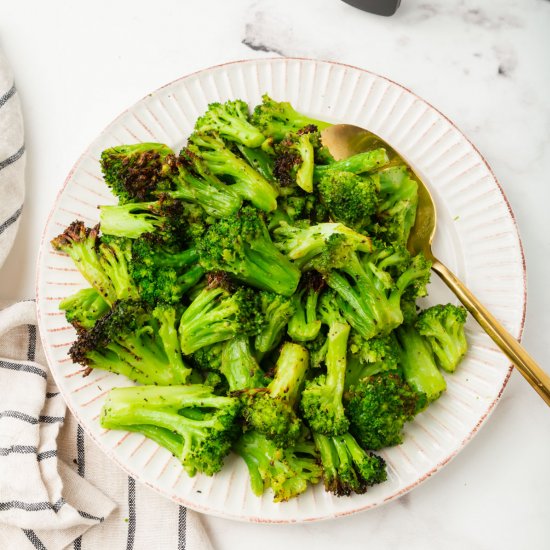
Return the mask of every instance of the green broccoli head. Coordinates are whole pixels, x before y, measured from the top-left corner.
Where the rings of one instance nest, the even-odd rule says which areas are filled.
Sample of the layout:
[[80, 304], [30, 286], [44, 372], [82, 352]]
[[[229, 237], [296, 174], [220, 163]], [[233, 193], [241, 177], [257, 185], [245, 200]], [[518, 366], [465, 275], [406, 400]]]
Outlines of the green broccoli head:
[[350, 431], [364, 448], [375, 450], [401, 443], [403, 438], [403, 428], [405, 423], [413, 419], [423, 402], [423, 396], [419, 394], [412, 388], [395, 372], [383, 372], [361, 380], [345, 394], [346, 408], [350, 421]]
[[266, 320], [265, 326], [255, 339], [255, 350], [261, 354], [265, 354], [275, 348], [280, 342], [285, 333], [289, 321], [294, 311], [294, 302], [288, 297], [270, 292], [262, 291], [260, 295], [261, 299], [262, 312]]
[[80, 333], [68, 352], [73, 360], [88, 367], [106, 370], [123, 375], [130, 379], [143, 384], [173, 385], [186, 383], [191, 370], [183, 361], [177, 334], [176, 323], [179, 312], [172, 306], [158, 306], [152, 309], [139, 302], [123, 301], [116, 303], [112, 310], [95, 323], [91, 329]]
[[175, 303], [181, 302], [182, 295], [200, 281], [204, 274], [204, 269], [198, 265], [198, 254], [194, 248], [182, 249], [178, 247], [167, 246], [163, 243], [151, 242], [150, 239], [143, 238], [132, 240], [132, 260], [130, 264], [130, 269], [132, 277], [139, 290], [139, 295], [143, 301], [153, 304], [160, 302]]
[[300, 277], [300, 272], [274, 245], [261, 215], [254, 207], [243, 207], [238, 213], [217, 222], [211, 226], [197, 245], [200, 256], [201, 265], [207, 270], [219, 270], [232, 273], [236, 278], [254, 287], [288, 296], [293, 294], [298, 284]]
[[234, 451], [244, 459], [249, 471], [252, 491], [258, 496], [262, 495], [266, 489], [272, 489], [274, 502], [284, 502], [305, 492], [309, 485], [318, 483], [322, 475], [322, 469], [318, 462], [318, 453], [312, 441], [301, 441], [292, 447], [283, 448], [278, 446], [275, 441], [256, 431], [251, 430], [244, 433], [234, 446]]
[[406, 166], [402, 165], [387, 168], [379, 172], [380, 198], [376, 215], [377, 221], [376, 234], [386, 242], [406, 246], [411, 230], [415, 223], [418, 200], [418, 184], [412, 177]]
[[315, 158], [313, 142], [315, 142], [313, 135], [318, 129], [314, 126], [310, 125], [303, 128], [296, 133], [287, 134], [281, 142], [277, 145], [276, 150], [277, 156], [275, 160], [275, 167], [274, 172], [281, 186], [286, 187], [292, 185], [296, 185], [307, 193], [313, 193], [313, 184], [314, 162]]
[[288, 323], [288, 334], [294, 341], [303, 342], [311, 341], [316, 339], [321, 329], [321, 321], [318, 317], [318, 300], [325, 286], [323, 278], [315, 271], [309, 271], [303, 275], [300, 290], [293, 296], [294, 312]]
[[362, 176], [347, 172], [336, 171], [330, 170], [321, 177], [317, 187], [320, 199], [329, 211], [332, 219], [342, 223], [349, 227], [359, 231], [364, 230], [370, 224], [372, 217], [376, 212], [379, 201], [378, 191], [376, 181], [376, 176]]
[[260, 312], [259, 297], [257, 293], [247, 288], [240, 288], [233, 292], [220, 287], [212, 288], [206, 287], [197, 295], [184, 312], [180, 320], [179, 331], [182, 352], [186, 355], [192, 354], [203, 347], [228, 340], [238, 334], [253, 335], [257, 334], [263, 327], [265, 320]]
[[93, 288], [86, 288], [77, 292], [62, 300], [59, 305], [59, 309], [65, 312], [66, 320], [75, 327], [78, 332], [84, 331], [92, 328], [98, 320], [106, 314], [109, 310], [109, 306], [102, 296]]
[[463, 307], [458, 307], [451, 304], [433, 306], [421, 312], [415, 325], [419, 333], [427, 339], [435, 355], [438, 365], [447, 372], [454, 372], [468, 349], [464, 328], [468, 311]]
[[56, 249], [67, 254], [84, 277], [111, 307], [119, 299], [134, 299], [138, 297], [137, 291], [129, 274], [128, 264], [131, 254], [129, 241], [122, 239], [99, 237], [99, 225], [92, 228], [87, 228], [82, 221], [75, 221], [68, 226], [64, 232], [51, 241], [52, 246]]
[[313, 437], [320, 455], [323, 472], [323, 478], [326, 491], [331, 492], [338, 496], [349, 496], [353, 494], [364, 494], [369, 487], [387, 480], [386, 464], [384, 460], [373, 453], [364, 450], [350, 433], [332, 437], [314, 432]]
[[245, 404], [243, 411], [243, 415], [249, 426], [284, 446], [290, 445], [296, 442], [301, 432], [302, 424], [295, 411], [298, 400], [309, 364], [308, 351], [303, 347], [295, 343], [287, 342], [282, 346], [279, 357], [275, 366], [275, 375], [266, 388], [242, 392], [242, 397]]
[[372, 251], [372, 242], [368, 237], [356, 232], [340, 223], [320, 223], [315, 225], [299, 226], [281, 222], [273, 232], [275, 246], [284, 253], [301, 269], [305, 269], [311, 266], [317, 268], [318, 264], [310, 263], [319, 256], [330, 256], [333, 261], [333, 254], [342, 254], [344, 250]]
[[169, 449], [180, 461], [189, 475], [194, 476], [198, 471], [210, 476], [221, 470], [224, 458], [229, 452], [234, 441], [239, 434], [237, 419], [240, 411], [240, 404], [238, 399], [230, 397], [216, 396], [210, 387], [198, 384], [182, 386], [163, 387], [153, 386], [139, 386], [113, 389], [108, 395], [101, 414], [101, 423], [104, 428], [135, 431], [143, 433]]
[[349, 422], [345, 414], [344, 407], [342, 401], [346, 370], [347, 345], [350, 329], [349, 325], [334, 320], [329, 328], [326, 361], [327, 373], [308, 381], [302, 394], [300, 405], [303, 416], [309, 424], [313, 431], [328, 435], [341, 435], [349, 429]]
[[195, 130], [199, 132], [215, 132], [225, 139], [242, 144], [248, 147], [259, 147], [265, 139], [264, 135], [253, 125], [249, 121], [248, 105], [243, 100], [236, 100], [223, 103], [216, 102], [209, 105], [207, 111], [202, 116], [197, 119], [195, 126]]
[[265, 136], [271, 137], [276, 141], [282, 140], [288, 133], [297, 131], [309, 125], [314, 125], [320, 130], [327, 128], [330, 124], [322, 121], [316, 120], [299, 113], [287, 102], [279, 102], [275, 101], [266, 94], [262, 95], [262, 103], [256, 106], [253, 112], [251, 119], [252, 124], [261, 130]]
[[209, 171], [227, 181], [231, 190], [243, 199], [248, 200], [256, 207], [266, 212], [276, 210], [278, 191], [257, 171], [245, 160], [233, 152], [217, 134], [208, 134], [196, 132], [189, 139], [187, 149], [204, 162]]
[[174, 170], [176, 161], [173, 151], [165, 145], [157, 143], [140, 143], [138, 144], [117, 146], [104, 150], [101, 155], [101, 166], [106, 183], [121, 202], [136, 201], [140, 202], [154, 200], [156, 193], [169, 190], [171, 186], [170, 177]]

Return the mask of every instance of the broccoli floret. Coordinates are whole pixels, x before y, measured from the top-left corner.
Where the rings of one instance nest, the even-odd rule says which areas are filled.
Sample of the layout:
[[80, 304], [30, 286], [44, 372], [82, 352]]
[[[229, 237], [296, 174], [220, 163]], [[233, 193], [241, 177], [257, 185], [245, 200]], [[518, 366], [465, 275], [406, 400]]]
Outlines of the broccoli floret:
[[411, 176], [406, 166], [393, 166], [379, 172], [380, 195], [381, 199], [377, 211], [377, 218], [378, 222], [376, 232], [379, 237], [390, 243], [396, 243], [406, 246], [410, 232], [415, 223], [418, 200], [418, 184]]
[[186, 383], [191, 370], [183, 361], [178, 339], [176, 324], [177, 312], [173, 306], [158, 306], [152, 310], [146, 309], [140, 302], [116, 302], [112, 310], [95, 323], [92, 329], [81, 333], [70, 349], [69, 353], [73, 360], [90, 368], [97, 368], [123, 375], [142, 384], [174, 385]]
[[225, 139], [239, 143], [249, 147], [259, 147], [265, 139], [265, 136], [254, 126], [248, 120], [249, 113], [247, 104], [241, 100], [235, 100], [233, 101], [228, 101], [222, 104], [218, 102], [209, 104], [208, 109], [205, 114], [198, 118], [195, 125], [195, 131], [202, 132], [215, 132]]
[[361, 380], [370, 376], [383, 372], [393, 372], [398, 371], [398, 363], [397, 344], [393, 337], [373, 338], [369, 340], [365, 340], [359, 333], [352, 331], [350, 341], [345, 385], [346, 389], [357, 384]]
[[412, 420], [425, 401], [424, 396], [419, 394], [411, 387], [395, 372], [383, 372], [361, 380], [345, 394], [346, 409], [350, 422], [350, 431], [364, 448], [375, 450], [401, 443], [403, 439], [403, 427], [405, 423]]
[[184, 250], [165, 246], [161, 243], [156, 243], [146, 239], [134, 239], [132, 243], [132, 260], [130, 267], [132, 277], [139, 290], [139, 294], [142, 300], [152, 304], [160, 302], [179, 303], [184, 293], [194, 286], [203, 276], [205, 271], [198, 263], [199, 256], [196, 250], [192, 248]]
[[288, 323], [288, 334], [294, 341], [303, 342], [311, 341], [316, 339], [320, 331], [322, 323], [317, 314], [318, 299], [325, 286], [323, 278], [316, 271], [310, 271], [305, 273], [302, 279], [301, 288], [293, 297], [294, 313]]
[[157, 240], [169, 240], [173, 237], [173, 233], [177, 232], [183, 221], [183, 204], [179, 201], [163, 196], [160, 200], [153, 202], [131, 203], [115, 205], [100, 206], [100, 224], [102, 233], [104, 234], [135, 239], [145, 234], [154, 233]]
[[426, 395], [427, 403], [434, 401], [446, 390], [446, 382], [435, 362], [432, 350], [426, 339], [418, 333], [416, 329], [412, 326], [403, 325], [396, 330], [396, 334], [399, 345], [399, 364], [402, 369], [404, 377], [407, 383], [419, 393], [423, 393]]
[[93, 288], [85, 288], [71, 295], [60, 302], [59, 309], [65, 311], [66, 320], [75, 327], [78, 332], [92, 328], [98, 320], [106, 314], [109, 310], [109, 306], [102, 296]]
[[330, 213], [332, 219], [357, 230], [364, 230], [366, 226], [370, 224], [372, 217], [376, 212], [379, 199], [375, 176], [362, 176], [347, 172], [330, 170], [327, 174], [322, 176], [317, 187], [320, 199]]
[[273, 231], [275, 246], [287, 255], [301, 269], [308, 267], [309, 262], [317, 256], [326, 251], [329, 240], [334, 236], [339, 236], [338, 246], [349, 246], [356, 250], [367, 252], [372, 250], [372, 243], [369, 238], [356, 232], [340, 223], [322, 223], [305, 227], [298, 227], [283, 222]]
[[61, 234], [51, 241], [52, 247], [69, 255], [82, 275], [104, 299], [110, 307], [118, 300], [138, 298], [137, 290], [129, 274], [128, 264], [131, 257], [130, 242], [124, 239], [117, 239], [99, 238], [99, 225], [89, 229], [80, 221], [75, 221]]
[[303, 345], [308, 349], [310, 356], [310, 368], [315, 369], [319, 368], [325, 363], [328, 349], [328, 339], [326, 334], [321, 330], [317, 337], [311, 341], [303, 342]]
[[417, 296], [425, 295], [430, 273], [431, 265], [421, 253], [410, 260], [407, 267], [394, 282], [390, 274], [391, 262], [383, 263], [387, 258], [380, 256], [380, 252], [375, 250], [371, 255], [366, 254], [361, 258], [352, 250], [343, 248], [337, 240], [328, 243], [327, 249], [313, 267], [322, 272], [328, 285], [338, 293], [337, 301], [347, 320], [357, 332], [366, 339], [387, 334], [402, 323], [404, 319], [401, 307], [401, 298], [405, 292]]
[[318, 463], [318, 454], [314, 445], [311, 441], [300, 442], [295, 447], [283, 448], [279, 447], [275, 442], [259, 432], [253, 431], [247, 431], [237, 442], [233, 448], [237, 454], [241, 456], [248, 467], [252, 490], [257, 496], [261, 496], [266, 489], [272, 489], [274, 497], [274, 502], [282, 502], [298, 496], [306, 490], [309, 484], [315, 484], [320, 481], [322, 473], [321, 467]]
[[220, 372], [226, 377], [229, 387], [229, 391], [233, 392], [255, 388], [264, 387], [266, 380], [265, 375], [259, 366], [250, 349], [249, 337], [243, 336], [237, 336], [224, 344], [221, 359]]
[[243, 207], [238, 213], [225, 219], [219, 221], [211, 226], [197, 245], [199, 251], [201, 264], [206, 270], [218, 270], [230, 272], [238, 279], [257, 288], [289, 296], [293, 294], [298, 284], [300, 277], [300, 272], [274, 245], [260, 213], [252, 207]]
[[282, 140], [288, 133], [297, 131], [309, 125], [313, 125], [322, 130], [330, 126], [329, 123], [313, 119], [297, 112], [288, 102], [276, 102], [265, 93], [262, 97], [262, 104], [255, 107], [251, 118], [251, 122], [262, 131], [265, 136], [271, 137], [276, 141]]
[[225, 344], [225, 340], [224, 342], [220, 342], [207, 346], [201, 347], [192, 354], [192, 358], [197, 367], [203, 370], [210, 371], [208, 370], [218, 371], [221, 369], [222, 363], [222, 355]]
[[268, 213], [277, 207], [277, 190], [258, 172], [244, 160], [231, 151], [219, 136], [199, 133], [194, 133], [189, 139], [188, 149], [203, 160], [210, 172], [223, 178], [229, 178], [231, 181], [229, 186], [231, 190], [244, 199], [248, 200], [256, 207]]
[[389, 163], [389, 158], [385, 149], [380, 148], [373, 150], [362, 152], [342, 160], [336, 161], [326, 165], [316, 165], [314, 171], [314, 180], [319, 181], [323, 176], [327, 176], [332, 172], [350, 172], [354, 174], [361, 174], [375, 171]]
[[284, 334], [288, 323], [294, 311], [294, 304], [292, 300], [285, 296], [264, 291], [261, 294], [261, 299], [262, 313], [266, 320], [265, 326], [255, 339], [254, 346], [256, 350], [260, 355], [264, 354], [273, 349], [279, 344]]
[[275, 166], [275, 159], [272, 155], [260, 148], [253, 148], [238, 144], [237, 147], [244, 159], [262, 176], [271, 184], [276, 184], [277, 182], [274, 172]]
[[232, 444], [239, 432], [236, 420], [241, 406], [236, 398], [214, 395], [210, 387], [197, 384], [193, 385], [168, 387], [144, 386], [117, 388], [111, 390], [102, 409], [101, 424], [104, 428], [113, 429], [139, 431], [164, 446], [178, 458], [189, 475], [194, 476], [198, 471], [210, 476], [221, 470], [224, 457], [229, 453]]
[[258, 294], [247, 288], [241, 288], [231, 292], [221, 287], [213, 288], [206, 287], [194, 299], [184, 312], [180, 320], [179, 333], [182, 352], [186, 355], [194, 353], [202, 347], [225, 341], [239, 334], [255, 335], [260, 331], [264, 323], [264, 317], [260, 314], [259, 299]]
[[419, 333], [427, 339], [435, 355], [438, 365], [447, 372], [454, 372], [468, 349], [464, 328], [468, 311], [463, 307], [458, 307], [451, 304], [433, 306], [421, 312], [415, 325]]
[[349, 422], [346, 417], [342, 400], [346, 370], [347, 346], [350, 327], [343, 319], [330, 293], [326, 293], [321, 297], [319, 311], [323, 322], [329, 326], [326, 361], [327, 373], [306, 382], [306, 386], [303, 392], [300, 405], [304, 417], [308, 422], [313, 431], [332, 436], [344, 434], [349, 428]]
[[[287, 135], [278, 145], [276, 149], [277, 157], [275, 160], [275, 173], [279, 181], [281, 186], [287, 186], [294, 183], [299, 187], [308, 193], [313, 193], [314, 149], [310, 137], [311, 134], [307, 131], [299, 131], [297, 134], [292, 133]], [[308, 130], [311, 128], [307, 127], [302, 130]], [[314, 131], [317, 129], [313, 127]]]
[[314, 432], [313, 437], [320, 454], [323, 471], [323, 478], [326, 491], [331, 492], [338, 496], [349, 496], [355, 493], [362, 494], [366, 492], [369, 487], [387, 480], [386, 463], [382, 458], [370, 452], [363, 450], [349, 432], [339, 436], [330, 437]]
[[230, 215], [237, 211], [242, 205], [242, 198], [235, 193], [231, 187], [225, 184], [209, 171], [201, 160], [189, 150], [183, 149], [177, 160], [177, 170], [173, 178], [174, 190], [168, 193], [171, 197], [198, 204], [205, 210], [207, 214], [216, 218], [222, 218]]
[[157, 143], [140, 143], [138, 144], [117, 146], [104, 150], [101, 155], [101, 166], [106, 183], [122, 203], [130, 201], [149, 201], [154, 199], [157, 192], [170, 190], [170, 178], [175, 166], [175, 157], [173, 151], [165, 145]]
[[259, 432], [275, 440], [279, 444], [286, 446], [293, 444], [300, 435], [302, 424], [295, 411], [297, 402], [309, 364], [308, 351], [296, 343], [286, 342], [282, 347], [275, 368], [275, 375], [266, 388], [252, 389], [241, 393], [244, 402], [243, 415], [248, 425]]

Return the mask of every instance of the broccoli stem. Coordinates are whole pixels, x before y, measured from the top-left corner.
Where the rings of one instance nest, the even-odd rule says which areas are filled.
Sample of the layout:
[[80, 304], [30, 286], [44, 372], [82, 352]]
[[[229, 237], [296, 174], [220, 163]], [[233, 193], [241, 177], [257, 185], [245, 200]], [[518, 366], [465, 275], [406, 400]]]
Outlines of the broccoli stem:
[[400, 346], [400, 364], [402, 368], [405, 379], [417, 392], [426, 394], [429, 403], [435, 400], [446, 390], [446, 382], [436, 364], [431, 350], [428, 343], [424, 339], [413, 327], [404, 325], [397, 329], [396, 333]]
[[314, 177], [317, 182], [323, 175], [330, 171], [336, 171], [349, 172], [357, 174], [373, 171], [389, 163], [389, 159], [385, 149], [381, 148], [356, 154], [346, 159], [334, 162], [328, 165], [316, 165], [314, 171]]
[[166, 222], [162, 217], [154, 214], [150, 209], [157, 204], [154, 202], [144, 202], [142, 203], [129, 203], [121, 205], [104, 205], [100, 207], [100, 223], [101, 229], [104, 234], [135, 239], [146, 233], [154, 232], [157, 227], [160, 227]]
[[250, 349], [249, 338], [244, 336], [237, 336], [226, 343], [223, 350], [220, 371], [227, 378], [230, 392], [263, 387], [264, 385], [264, 375], [253, 355]]
[[300, 345], [286, 341], [281, 350], [276, 366], [276, 375], [267, 387], [272, 398], [280, 398], [286, 401], [293, 407], [301, 392], [302, 387], [309, 364], [309, 354], [307, 350]]

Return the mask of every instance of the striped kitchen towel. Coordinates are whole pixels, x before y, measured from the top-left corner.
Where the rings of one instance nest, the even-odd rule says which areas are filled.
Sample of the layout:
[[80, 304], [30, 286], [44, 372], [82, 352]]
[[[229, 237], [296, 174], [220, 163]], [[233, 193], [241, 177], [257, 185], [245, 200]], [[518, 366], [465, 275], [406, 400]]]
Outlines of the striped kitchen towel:
[[[0, 303], [0, 550], [42, 550], [80, 549], [131, 550], [208, 550], [212, 548], [198, 515], [158, 495], [126, 475], [104, 455], [86, 435], [70, 414], [66, 414], [66, 406], [53, 380], [37, 335], [35, 304], [32, 299], [3, 308]], [[0, 50], [0, 267], [6, 258], [14, 240], [23, 206], [25, 152], [21, 112], [14, 80]]]

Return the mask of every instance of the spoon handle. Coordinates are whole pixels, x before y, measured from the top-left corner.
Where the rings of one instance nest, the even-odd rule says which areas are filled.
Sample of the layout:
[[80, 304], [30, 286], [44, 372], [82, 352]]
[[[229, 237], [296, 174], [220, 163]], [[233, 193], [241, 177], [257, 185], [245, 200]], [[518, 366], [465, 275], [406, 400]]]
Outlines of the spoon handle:
[[435, 258], [431, 268], [436, 272], [472, 315], [484, 330], [515, 365], [520, 372], [550, 407], [550, 376], [538, 366], [534, 360], [518, 342], [496, 319], [479, 301], [461, 281], [443, 264]]

